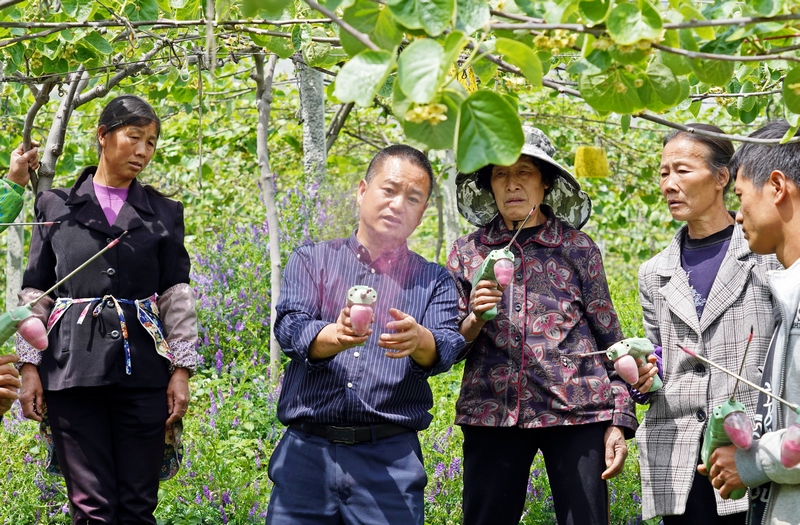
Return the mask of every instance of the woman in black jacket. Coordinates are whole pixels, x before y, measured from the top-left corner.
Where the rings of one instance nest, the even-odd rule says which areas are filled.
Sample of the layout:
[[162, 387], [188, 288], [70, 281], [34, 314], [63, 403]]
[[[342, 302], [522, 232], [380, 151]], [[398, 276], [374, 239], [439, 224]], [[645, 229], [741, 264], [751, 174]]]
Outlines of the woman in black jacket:
[[189, 403], [188, 379], [195, 368], [197, 331], [194, 294], [189, 286], [190, 260], [184, 245], [183, 205], [141, 185], [137, 178], [153, 157], [160, 131], [160, 121], [150, 105], [136, 96], [115, 97], [101, 112], [97, 134], [100, 155], [98, 166], [86, 168], [71, 188], [43, 192], [36, 201], [37, 221], [61, 221], [57, 226], [34, 230], [20, 300], [25, 303], [62, 278], [114, 239], [121, 241], [60, 287], [38, 313], [49, 328], [49, 348], [41, 354], [18, 339], [22, 378], [21, 404], [26, 417], [42, 422], [44, 436], [52, 435], [53, 451], [48, 466], [65, 476], [73, 523], [156, 524], [153, 514], [156, 506], [159, 480], [173, 475], [178, 467], [180, 423]]

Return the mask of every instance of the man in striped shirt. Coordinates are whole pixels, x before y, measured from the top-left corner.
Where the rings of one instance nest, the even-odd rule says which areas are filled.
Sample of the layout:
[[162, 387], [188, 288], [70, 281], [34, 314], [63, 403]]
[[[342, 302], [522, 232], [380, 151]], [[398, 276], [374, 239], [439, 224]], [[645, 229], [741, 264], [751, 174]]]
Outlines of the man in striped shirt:
[[[323, 524], [358, 523], [423, 524], [423, 491], [427, 481], [416, 431], [426, 429], [431, 420], [432, 395], [426, 378], [448, 370], [464, 342], [457, 328], [457, 296], [454, 282], [444, 268], [429, 262], [407, 249], [406, 241], [420, 223], [432, 191], [433, 174], [425, 154], [408, 146], [395, 144], [376, 154], [358, 187], [357, 200], [360, 210], [358, 229], [350, 237], [299, 247], [287, 262], [274, 328], [276, 337], [289, 358], [278, 408], [278, 418], [289, 427], [270, 460], [269, 475], [274, 483], [266, 524]], [[353, 285], [370, 286], [377, 294], [371, 327], [364, 336], [358, 336], [353, 329], [345, 295]]]

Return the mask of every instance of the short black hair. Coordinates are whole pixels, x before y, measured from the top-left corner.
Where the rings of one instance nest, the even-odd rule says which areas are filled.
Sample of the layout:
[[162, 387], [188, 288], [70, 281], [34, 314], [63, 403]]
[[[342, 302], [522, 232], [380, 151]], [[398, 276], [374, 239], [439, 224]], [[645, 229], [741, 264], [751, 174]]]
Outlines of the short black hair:
[[[126, 126], [147, 126], [154, 122], [156, 126], [156, 136], [159, 137], [161, 129], [161, 122], [151, 105], [142, 98], [132, 95], [121, 95], [111, 100], [102, 111], [98, 123], [98, 127], [105, 126], [105, 135], [119, 128]], [[98, 152], [102, 149], [98, 142]]]
[[[711, 137], [680, 130], [675, 130], [664, 139], [662, 146], [666, 146], [669, 142], [678, 137], [693, 141], [705, 145], [708, 149], [711, 155], [706, 157], [706, 162], [713, 175], [716, 177], [723, 169], [728, 168], [735, 151], [732, 141], [728, 139], [719, 137]], [[717, 126], [701, 123], [688, 123], [687, 127], [704, 131], [725, 134], [723, 130]], [[729, 189], [733, 180], [732, 171], [729, 171], [730, 175], [723, 191], [725, 194]]]
[[430, 162], [425, 154], [419, 150], [410, 146], [403, 144], [395, 144], [387, 147], [379, 151], [373, 158], [369, 164], [365, 178], [366, 182], [370, 183], [389, 158], [398, 158], [402, 160], [407, 161], [425, 171], [428, 176], [429, 182], [429, 189], [427, 195], [428, 200], [433, 192], [434, 180], [433, 171]]
[[[786, 144], [766, 144], [746, 143], [742, 145], [733, 157], [731, 164], [731, 171], [736, 177], [740, 176], [751, 181], [755, 188], [761, 189], [773, 171], [779, 171], [783, 173], [797, 185], [800, 186], [800, 143], [795, 142]], [[782, 139], [791, 127], [786, 120], [781, 119], [772, 121], [748, 136], [753, 138], [770, 139]]]
[[[550, 163], [529, 155], [521, 155], [520, 158], [524, 156], [530, 159], [535, 167], [540, 171], [542, 179], [542, 183], [547, 185], [544, 194], [545, 198], [552, 190], [556, 179], [559, 175], [559, 170]], [[491, 164], [480, 169], [477, 173], [477, 177], [476, 184], [479, 189], [483, 189], [492, 192], [491, 183], [492, 172], [495, 165]]]

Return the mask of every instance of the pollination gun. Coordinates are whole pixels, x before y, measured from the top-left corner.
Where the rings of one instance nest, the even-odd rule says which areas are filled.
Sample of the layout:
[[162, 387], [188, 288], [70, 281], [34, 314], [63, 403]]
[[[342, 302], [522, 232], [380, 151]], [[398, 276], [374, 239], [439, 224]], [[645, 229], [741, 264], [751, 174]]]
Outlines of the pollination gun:
[[350, 288], [347, 293], [347, 304], [350, 308], [350, 318], [353, 329], [356, 335], [361, 336], [366, 335], [373, 317], [373, 306], [377, 299], [377, 293], [373, 288], [363, 285], [357, 285]]
[[[634, 337], [625, 339], [617, 342], [604, 351], [591, 352], [580, 354], [579, 357], [585, 357], [594, 355], [605, 354], [614, 364], [614, 368], [623, 380], [632, 385], [638, 382], [639, 376], [638, 367], [635, 360], [640, 359], [643, 361], [642, 366], [646, 363], [646, 358], [656, 350], [650, 339]], [[653, 383], [648, 392], [654, 392], [661, 388], [663, 384], [661, 379], [657, 374], [653, 378]]]
[[[33, 317], [32, 309], [43, 299], [105, 252], [119, 243], [120, 239], [127, 233], [127, 229], [118, 237], [110, 242], [103, 248], [50, 288], [35, 299], [24, 305], [18, 306], [5, 313], [0, 316], [0, 346], [6, 341], [29, 319], [39, 320]], [[41, 323], [35, 323], [31, 321], [30, 332], [34, 337], [31, 337], [41, 344], [34, 345], [37, 349], [42, 350], [47, 347], [46, 333], [44, 327]]]
[[[481, 280], [491, 280], [496, 282], [501, 286], [506, 287], [511, 283], [513, 275], [515, 258], [510, 248], [514, 241], [521, 231], [527, 221], [532, 215], [536, 208], [535, 204], [506, 247], [502, 249], [492, 250], [484, 260], [473, 277], [472, 282], [472, 287], [475, 288]], [[480, 318], [486, 321], [494, 319], [498, 314], [496, 305], [490, 309], [480, 314]]]

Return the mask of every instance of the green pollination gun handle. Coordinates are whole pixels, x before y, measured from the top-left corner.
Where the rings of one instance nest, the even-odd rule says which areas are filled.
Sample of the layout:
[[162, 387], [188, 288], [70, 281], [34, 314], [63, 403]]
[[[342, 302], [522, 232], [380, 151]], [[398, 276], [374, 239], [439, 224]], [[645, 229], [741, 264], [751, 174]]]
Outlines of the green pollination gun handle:
[[[735, 400], [729, 399], [727, 402], [714, 409], [707, 424], [703, 443], [701, 451], [701, 459], [705, 465], [706, 469], [710, 471], [710, 458], [715, 449], [721, 447], [731, 445], [732, 442], [725, 431], [724, 426], [724, 421], [726, 417], [734, 412], [745, 412], [745, 408], [743, 404]], [[745, 488], [733, 491], [730, 495], [730, 499], [740, 499], [746, 495], [747, 491]]]
[[[647, 361], [647, 357], [655, 351], [655, 347], [649, 339], [636, 337], [625, 339], [614, 344], [606, 350], [607, 358], [615, 363], [615, 368], [620, 375], [630, 384], [635, 384], [639, 377], [638, 372], [638, 367], [635, 363], [636, 358], [642, 360], [642, 367]], [[654, 392], [660, 389], [663, 385], [661, 378], [657, 374], [652, 378], [653, 382], [648, 392]], [[628, 375], [623, 372], [623, 366], [628, 371]]]
[[[483, 280], [489, 280], [497, 282], [503, 286], [507, 286], [510, 282], [513, 269], [514, 256], [509, 249], [500, 249], [491, 251], [473, 276], [472, 283], [473, 288], [477, 287], [478, 283]], [[480, 318], [486, 321], [494, 319], [498, 313], [496, 304], [490, 309], [480, 314]], [[496, 263], [501, 260], [508, 260], [512, 264], [503, 263], [503, 270], [500, 274], [500, 276], [496, 275], [495, 269]]]
[[21, 305], [23, 306], [18, 306], [4, 313], [0, 317], [0, 346], [14, 335], [18, 328], [20, 323], [26, 319], [32, 316], [32, 308], [28, 305]]

